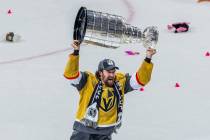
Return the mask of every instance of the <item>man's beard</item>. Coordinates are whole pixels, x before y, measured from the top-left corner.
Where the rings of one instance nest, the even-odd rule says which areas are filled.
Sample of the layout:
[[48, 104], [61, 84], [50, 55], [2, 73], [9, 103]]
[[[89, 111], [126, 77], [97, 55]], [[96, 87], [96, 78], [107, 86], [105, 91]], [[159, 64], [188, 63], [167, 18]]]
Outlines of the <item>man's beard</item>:
[[109, 78], [103, 80], [103, 82], [104, 82], [106, 86], [111, 87], [114, 85], [115, 78], [111, 78], [107, 77]]

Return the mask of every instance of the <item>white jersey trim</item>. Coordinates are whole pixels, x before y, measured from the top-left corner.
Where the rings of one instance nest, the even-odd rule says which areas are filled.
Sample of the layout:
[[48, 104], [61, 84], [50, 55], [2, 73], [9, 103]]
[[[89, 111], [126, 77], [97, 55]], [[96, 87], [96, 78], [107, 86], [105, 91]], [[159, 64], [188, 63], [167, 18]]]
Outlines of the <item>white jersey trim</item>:
[[[121, 121], [113, 124], [105, 125], [96, 125], [99, 127], [110, 127], [119, 125], [121, 122]], [[78, 119], [74, 120], [76, 121], [83, 124], [83, 122], [82, 122]]]
[[82, 77], [81, 71], [80, 73], [79, 71], [79, 76], [78, 77], [74, 79], [70, 79], [70, 83], [73, 84], [77, 85], [75, 84], [79, 84], [80, 81]]
[[132, 75], [130, 79], [130, 84], [133, 89], [138, 89], [143, 87], [143, 86], [139, 84], [136, 78], [136, 73]]

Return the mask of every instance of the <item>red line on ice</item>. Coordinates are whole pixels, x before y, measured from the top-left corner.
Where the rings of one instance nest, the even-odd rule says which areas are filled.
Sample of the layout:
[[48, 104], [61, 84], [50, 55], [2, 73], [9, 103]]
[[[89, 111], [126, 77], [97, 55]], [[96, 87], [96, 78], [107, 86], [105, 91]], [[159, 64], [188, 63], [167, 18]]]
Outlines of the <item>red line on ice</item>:
[[64, 52], [71, 49], [72, 48], [65, 48], [67, 49], [58, 50], [50, 52], [48, 52], [46, 53], [33, 56], [26, 57], [22, 58], [19, 58], [11, 60], [4, 61], [0, 61], [0, 65], [6, 64], [10, 64], [13, 63], [26, 61], [34, 59], [48, 56], [63, 52]]
[[129, 15], [126, 21], [128, 23], [129, 23], [133, 20], [134, 14], [135, 14], [134, 9], [130, 2], [128, 1], [130, 0], [120, 0], [127, 6], [128, 10], [128, 13]]

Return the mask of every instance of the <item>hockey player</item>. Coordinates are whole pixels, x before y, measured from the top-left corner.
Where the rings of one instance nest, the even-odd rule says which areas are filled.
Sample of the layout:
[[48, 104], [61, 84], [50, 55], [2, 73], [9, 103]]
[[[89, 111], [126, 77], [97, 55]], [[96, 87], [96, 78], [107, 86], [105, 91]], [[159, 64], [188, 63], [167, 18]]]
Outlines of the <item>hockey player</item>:
[[79, 93], [78, 96], [80, 96], [79, 105], [76, 116], [76, 119], [74, 123], [72, 136], [71, 136], [70, 140], [111, 140], [112, 135], [121, 125], [123, 110], [124, 99], [125, 94], [134, 90], [137, 90], [144, 86], [150, 81], [153, 67], [153, 63], [151, 62], [152, 56], [157, 52], [153, 47], [148, 47], [146, 51], [146, 56], [138, 70], [133, 75], [121, 73], [116, 71], [120, 68], [116, 66], [114, 61], [110, 59], [104, 59], [100, 61], [97, 70], [94, 74], [90, 72], [86, 71], [79, 71], [79, 54], [80, 46], [78, 41], [74, 40], [71, 46], [74, 48], [74, 53], [70, 54], [65, 68], [64, 75], [72, 84], [75, 88], [76, 87]]

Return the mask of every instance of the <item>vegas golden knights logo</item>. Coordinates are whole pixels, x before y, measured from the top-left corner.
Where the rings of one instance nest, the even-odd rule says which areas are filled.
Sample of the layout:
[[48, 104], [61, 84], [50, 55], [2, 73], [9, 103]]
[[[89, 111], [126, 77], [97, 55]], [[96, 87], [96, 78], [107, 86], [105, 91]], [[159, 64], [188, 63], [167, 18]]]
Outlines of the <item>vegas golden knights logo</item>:
[[108, 92], [106, 97], [104, 97], [102, 96], [100, 107], [103, 111], [107, 112], [112, 109], [115, 104], [116, 97], [115, 97], [113, 92], [109, 91]]

